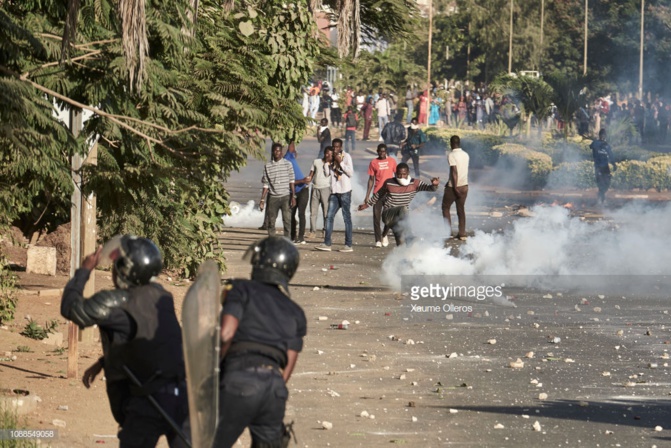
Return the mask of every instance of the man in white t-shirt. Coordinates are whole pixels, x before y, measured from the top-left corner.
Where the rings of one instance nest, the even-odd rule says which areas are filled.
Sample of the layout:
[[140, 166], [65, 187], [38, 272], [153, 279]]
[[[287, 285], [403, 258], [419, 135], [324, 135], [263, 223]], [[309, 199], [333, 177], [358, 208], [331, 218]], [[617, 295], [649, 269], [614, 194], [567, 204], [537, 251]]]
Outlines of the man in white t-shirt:
[[390, 106], [386, 93], [382, 93], [376, 103], [375, 107], [377, 111], [380, 137], [380, 142], [382, 139], [381, 133], [385, 125], [389, 122]]
[[465, 204], [468, 192], [468, 178], [469, 156], [461, 147], [459, 136], [455, 135], [450, 138], [451, 151], [448, 154], [448, 160], [450, 168], [449, 179], [446, 185], [442, 202], [442, 213], [451, 231], [452, 227], [451, 222], [450, 210], [452, 203], [456, 203], [456, 207], [458, 220], [458, 233], [456, 237], [462, 240], [466, 240], [466, 233], [465, 229], [466, 223]]

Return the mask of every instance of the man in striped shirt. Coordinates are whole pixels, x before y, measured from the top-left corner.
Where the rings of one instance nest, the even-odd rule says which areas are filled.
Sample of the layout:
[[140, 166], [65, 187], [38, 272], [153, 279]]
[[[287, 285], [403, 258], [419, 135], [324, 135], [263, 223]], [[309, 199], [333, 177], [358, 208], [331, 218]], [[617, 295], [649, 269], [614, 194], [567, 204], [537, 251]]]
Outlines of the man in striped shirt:
[[268, 232], [271, 236], [275, 234], [275, 224], [279, 211], [282, 210], [283, 229], [285, 238], [290, 238], [291, 214], [291, 208], [296, 207], [296, 198], [294, 184], [294, 171], [291, 162], [283, 158], [282, 149], [282, 144], [278, 143], [273, 143], [272, 148], [272, 160], [265, 165], [262, 180], [263, 188], [262, 197], [258, 208], [263, 212], [267, 196], [269, 196], [268, 201], [268, 214], [267, 218], [268, 228]]
[[409, 166], [405, 163], [401, 163], [396, 166], [396, 177], [386, 180], [382, 188], [377, 192], [366, 202], [358, 207], [359, 211], [375, 205], [382, 197], [383, 203], [382, 220], [385, 225], [383, 232], [385, 238], [390, 228], [394, 235], [397, 246], [404, 243], [401, 222], [407, 215], [408, 211], [408, 205], [419, 191], [436, 191], [439, 184], [439, 178], [432, 178], [431, 184], [424, 183], [418, 179], [413, 179], [409, 177]]

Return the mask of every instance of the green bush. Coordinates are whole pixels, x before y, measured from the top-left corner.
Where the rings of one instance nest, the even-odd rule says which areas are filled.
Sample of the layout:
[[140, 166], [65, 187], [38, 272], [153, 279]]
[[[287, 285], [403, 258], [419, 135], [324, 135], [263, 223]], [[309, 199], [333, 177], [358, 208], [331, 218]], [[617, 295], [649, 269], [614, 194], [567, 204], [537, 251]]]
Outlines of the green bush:
[[498, 164], [507, 170], [511, 170], [516, 175], [521, 174], [518, 185], [534, 188], [539, 188], [544, 186], [552, 169], [552, 160], [550, 156], [517, 144], [506, 143], [494, 147], [493, 150], [499, 154], [498, 159]]
[[550, 189], [564, 188], [571, 189], [584, 189], [596, 187], [593, 162], [589, 161], [584, 161], [580, 162], [564, 163], [555, 168], [550, 175], [546, 186]]
[[479, 131], [445, 128], [438, 129], [432, 127], [425, 131], [430, 141], [447, 149], [450, 147], [449, 140], [454, 135], [460, 136], [462, 149], [468, 153], [470, 157], [470, 168], [481, 168], [485, 166], [493, 166], [497, 161], [498, 157], [498, 153], [492, 148], [505, 142], [505, 138], [492, 134]]
[[[617, 169], [613, 174], [611, 186], [615, 189], [622, 190], [640, 189], [645, 190], [653, 188], [659, 191], [671, 189], [671, 156], [658, 156], [645, 161], [633, 160], [617, 163]], [[585, 162], [568, 163], [562, 164], [554, 169], [550, 176], [547, 184], [547, 188], [572, 188], [583, 189], [596, 187], [593, 164], [590, 160]]]
[[18, 300], [16, 296], [16, 276], [10, 271], [8, 261], [4, 256], [0, 255], [0, 323], [8, 322], [13, 320]]

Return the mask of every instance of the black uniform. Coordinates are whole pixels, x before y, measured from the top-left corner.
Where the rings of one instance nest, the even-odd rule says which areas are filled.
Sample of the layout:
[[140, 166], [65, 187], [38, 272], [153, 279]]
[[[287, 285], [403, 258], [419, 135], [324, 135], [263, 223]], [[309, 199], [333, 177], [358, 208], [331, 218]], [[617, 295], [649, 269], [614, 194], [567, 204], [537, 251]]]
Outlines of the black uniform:
[[239, 324], [231, 345], [221, 365], [220, 402], [220, 417], [214, 446], [220, 448], [232, 446], [247, 426], [250, 430], [254, 447], [281, 447], [284, 433], [283, 421], [288, 393], [281, 371], [287, 364], [287, 350], [302, 351], [303, 338], [306, 334], [306, 319], [302, 308], [283, 292], [282, 287], [253, 280], [233, 280], [226, 286], [222, 313], [238, 318]]
[[[122, 289], [99, 292], [87, 300], [83, 300], [83, 289], [90, 275], [90, 270], [78, 269], [65, 288], [61, 306], [61, 314], [83, 328], [97, 324], [100, 328], [103, 351], [103, 363], [106, 379], [107, 391], [113, 415], [121, 427], [119, 434], [120, 447], [155, 447], [160, 435], [166, 435], [171, 447], [179, 445], [176, 435], [169, 425], [147, 399], [147, 395], [151, 394], [172, 419], [180, 426], [187, 420], [188, 414], [181, 330], [175, 313], [173, 297], [158, 284], [154, 283]], [[136, 387], [129, 379], [124, 370], [125, 365], [142, 383], [143, 387]]]

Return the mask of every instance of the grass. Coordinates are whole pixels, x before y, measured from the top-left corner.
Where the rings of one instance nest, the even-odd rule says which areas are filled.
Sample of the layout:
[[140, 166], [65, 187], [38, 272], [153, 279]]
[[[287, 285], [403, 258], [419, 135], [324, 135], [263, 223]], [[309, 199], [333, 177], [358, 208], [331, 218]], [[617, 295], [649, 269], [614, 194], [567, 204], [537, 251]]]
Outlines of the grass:
[[[4, 405], [0, 402], [0, 431], [4, 432], [8, 430], [19, 429], [24, 429], [25, 427], [19, 425], [19, 418], [15, 410], [6, 409]], [[0, 439], [0, 448], [38, 448], [38, 442], [34, 440], [16, 439]], [[39, 446], [44, 446], [41, 442]]]

